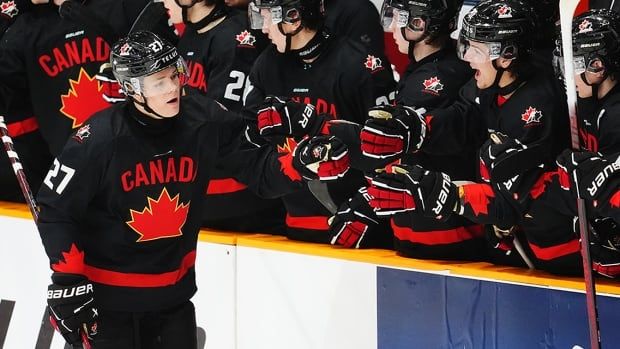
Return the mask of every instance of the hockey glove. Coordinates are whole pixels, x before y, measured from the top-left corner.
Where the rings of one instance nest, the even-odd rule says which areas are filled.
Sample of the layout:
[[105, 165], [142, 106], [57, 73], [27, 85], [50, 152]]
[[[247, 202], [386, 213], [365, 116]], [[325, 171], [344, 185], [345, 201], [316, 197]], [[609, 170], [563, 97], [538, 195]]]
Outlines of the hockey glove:
[[55, 273], [52, 276], [53, 283], [48, 286], [47, 301], [49, 308], [50, 321], [52, 325], [64, 338], [69, 344], [76, 345], [84, 344], [88, 347], [91, 339], [97, 334], [97, 323], [98, 313], [94, 303], [93, 294], [93, 285], [86, 279], [81, 276], [73, 274]]
[[486, 141], [480, 150], [480, 175], [483, 181], [490, 183], [496, 188], [509, 193], [516, 200], [524, 200], [532, 187], [543, 171], [542, 159], [538, 165], [519, 173], [512, 173], [504, 178], [495, 178], [494, 174], [502, 171], [496, 167], [515, 161], [528, 151], [528, 147], [521, 143], [519, 140], [510, 138], [500, 133], [492, 133], [490, 139]]
[[560, 175], [560, 183], [565, 190], [569, 190], [574, 197], [583, 197], [590, 212], [599, 216], [620, 217], [620, 155], [615, 155], [608, 160], [600, 157], [599, 154], [586, 152], [573, 152], [569, 150], [565, 150], [557, 159]]
[[105, 63], [100, 66], [99, 73], [94, 76], [98, 80], [102, 94], [104, 100], [109, 103], [116, 103], [125, 101], [126, 97], [122, 89], [113, 74], [112, 69], [112, 65], [109, 63]]
[[293, 100], [274, 96], [268, 96], [260, 106], [257, 116], [258, 127], [260, 135], [264, 137], [281, 136], [286, 136], [300, 138], [307, 136], [312, 137], [318, 134], [327, 118], [316, 114], [315, 107], [311, 104], [300, 103]]
[[602, 275], [613, 278], [620, 276], [620, 225], [614, 220], [610, 218], [597, 219], [592, 221], [592, 226], [591, 251], [593, 262], [593, 269]]
[[293, 167], [307, 180], [313, 180], [318, 179], [323, 181], [334, 180], [343, 177], [350, 168], [350, 164], [348, 150], [345, 144], [335, 137], [323, 136], [318, 136], [311, 138], [306, 138], [299, 142], [293, 152]]
[[450, 177], [445, 173], [428, 171], [419, 166], [405, 165], [395, 165], [388, 167], [388, 171], [373, 178], [368, 192], [372, 197], [370, 205], [375, 208], [378, 215], [389, 215], [412, 210], [420, 210], [424, 215], [438, 219], [447, 219], [457, 208], [459, 200], [457, 186], [451, 182]]
[[371, 108], [368, 113], [369, 117], [360, 133], [361, 143], [362, 154], [373, 158], [385, 158], [419, 150], [422, 146], [426, 135], [427, 126], [423, 116], [413, 108], [404, 106], [387, 106], [384, 105]]
[[513, 231], [515, 227], [512, 227], [507, 229], [503, 229], [497, 226], [493, 225], [494, 226], [485, 226], [485, 235], [487, 240], [493, 248], [497, 249], [507, 256], [511, 254], [514, 247], [514, 238]]
[[380, 222], [373, 209], [369, 204], [370, 196], [368, 195], [367, 188], [360, 188], [355, 196], [354, 196], [340, 206], [337, 212], [330, 220], [330, 224], [329, 233], [332, 235], [331, 244], [338, 245], [349, 248], [356, 248], [365, 247], [361, 244], [366, 236], [371, 234], [379, 228]]

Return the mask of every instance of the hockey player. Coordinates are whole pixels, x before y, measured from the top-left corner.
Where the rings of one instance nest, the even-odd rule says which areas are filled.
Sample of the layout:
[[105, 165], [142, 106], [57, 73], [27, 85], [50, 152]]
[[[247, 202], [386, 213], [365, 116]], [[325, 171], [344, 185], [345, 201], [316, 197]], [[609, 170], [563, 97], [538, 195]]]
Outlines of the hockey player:
[[[620, 71], [620, 15], [613, 11], [607, 10], [591, 10], [575, 18], [573, 22], [573, 44], [575, 71], [575, 79], [578, 98], [579, 133], [584, 150], [606, 154], [620, 152], [620, 120], [614, 116], [620, 113], [620, 87], [618, 87], [618, 75]], [[558, 41], [558, 46], [555, 52], [557, 59], [554, 61], [557, 73], [563, 76], [563, 66], [561, 52], [561, 41]]]
[[[0, 114], [5, 116], [9, 129], [18, 131], [13, 135], [22, 135], [27, 138], [40, 138], [30, 134], [37, 129], [46, 143], [24, 139], [25, 144], [20, 149], [24, 163], [37, 165], [26, 172], [33, 188], [38, 187], [42, 179], [36, 173], [46, 173], [53, 158], [48, 154], [57, 155], [73, 130], [77, 128], [93, 113], [108, 107], [110, 99], [123, 99], [117, 84], [95, 80], [95, 76], [99, 73], [101, 64], [109, 60], [109, 41], [128, 31], [133, 22], [148, 1], [144, 0], [120, 1], [109, 0], [95, 1], [56, 0], [47, 4], [33, 6], [28, 12], [19, 13], [10, 29], [3, 36], [0, 45]], [[0, 177], [12, 176], [10, 168], [2, 166]], [[98, 18], [98, 21], [91, 21], [87, 18]], [[1, 186], [0, 191], [5, 192], [5, 187]], [[23, 140], [15, 139], [19, 144]]]
[[[400, 52], [408, 55], [411, 60], [406, 72], [400, 81], [396, 100], [398, 105], [422, 107], [429, 112], [437, 108], [447, 107], [457, 99], [459, 89], [472, 78], [473, 72], [467, 64], [456, 56], [454, 41], [450, 39], [450, 33], [456, 29], [456, 24], [462, 1], [425, 0], [421, 1], [388, 0], [383, 3], [382, 21], [391, 32]], [[406, 212], [392, 215], [391, 220], [396, 250], [403, 256], [418, 258], [476, 260], [484, 258], [484, 248], [485, 244], [482, 227], [457, 217], [442, 222], [414, 212]], [[422, 152], [403, 155], [401, 163], [418, 164], [428, 168], [444, 171], [454, 178], [461, 180], [475, 180], [476, 149], [472, 147], [465, 147], [451, 156], [433, 155]], [[404, 117], [414, 117], [414, 111], [407, 107], [381, 108], [381, 112], [392, 114], [399, 114]], [[372, 140], [375, 133], [361, 132], [361, 140]], [[376, 149], [369, 149], [361, 148], [368, 153], [375, 153]]]
[[[185, 64], [175, 48], [152, 33], [139, 31], [121, 40], [112, 48], [111, 60], [115, 76], [131, 99], [99, 113], [84, 124], [69, 140], [54, 164], [38, 197], [40, 208], [39, 229], [53, 272], [48, 294], [51, 321], [69, 343], [76, 345], [87, 339], [97, 348], [194, 348], [196, 344], [196, 327], [193, 305], [189, 300], [196, 290], [194, 271], [197, 236], [200, 225], [204, 192], [216, 163], [223, 162], [244, 182], [261, 195], [274, 196], [297, 190], [303, 177], [315, 179], [336, 178], [346, 171], [346, 163], [336, 159], [346, 158], [346, 149], [335, 139], [320, 138], [302, 141], [292, 154], [280, 158], [269, 146], [242, 148], [238, 135], [244, 123], [213, 100], [197, 95], [181, 96], [181, 88], [187, 77]], [[290, 164], [281, 170], [282, 163]]]
[[[353, 121], [360, 123], [365, 119], [369, 108], [377, 104], [388, 104], [394, 99], [395, 85], [389, 64], [383, 56], [372, 54], [362, 45], [345, 38], [333, 36], [323, 28], [324, 14], [322, 0], [256, 0], [250, 6], [254, 28], [261, 28], [269, 37], [273, 45], [265, 50], [257, 60], [250, 76], [251, 87], [245, 103], [245, 115], [255, 121], [258, 110], [269, 110], [272, 101], [263, 102], [268, 95], [289, 97], [303, 103], [313, 105], [316, 113], [327, 115], [332, 118]], [[287, 212], [286, 223], [288, 236], [293, 239], [327, 243], [330, 239], [328, 232], [328, 218], [332, 215], [307, 189], [283, 198]], [[339, 204], [353, 195], [364, 182], [360, 172], [350, 171], [345, 180], [330, 186], [329, 191], [334, 201]], [[274, 141], [282, 152], [289, 152], [295, 144], [295, 140], [276, 137]]]
[[[188, 93], [199, 93], [215, 99], [231, 111], [239, 111], [243, 105], [243, 93], [252, 65], [267, 44], [266, 39], [260, 32], [258, 36], [248, 26], [246, 13], [226, 6], [223, 0], [177, 0], [168, 6], [181, 6], [183, 21], [186, 27], [178, 45], [179, 51], [186, 61], [189, 68]], [[284, 233], [284, 210], [280, 199], [270, 200], [259, 198], [245, 186], [217, 168], [215, 176], [206, 190], [208, 198], [205, 207], [203, 226], [214, 229], [238, 231]]]
[[[459, 40], [458, 51], [461, 57], [475, 69], [474, 81], [462, 88], [460, 98], [448, 108], [441, 108], [428, 112], [421, 117], [407, 118], [396, 118], [399, 122], [372, 119], [366, 122], [365, 132], [374, 136], [371, 143], [362, 138], [363, 146], [371, 148], [379, 144], [390, 144], [393, 149], [385, 146], [378, 155], [384, 156], [404, 151], [410, 152], [418, 150], [433, 155], [453, 154], [467, 146], [479, 147], [487, 136], [488, 132], [500, 131], [529, 144], [542, 144], [543, 154], [546, 150], [546, 163], [551, 164], [558, 153], [567, 144], [568, 132], [564, 95], [555, 80], [543, 74], [534, 75], [531, 70], [530, 53], [532, 45], [532, 35], [535, 25], [531, 8], [519, 0], [502, 1], [482, 1], [465, 16]], [[422, 127], [415, 125], [424, 119], [426, 128], [431, 130], [419, 141], [420, 135], [414, 133]], [[390, 140], [400, 136], [404, 141], [398, 144]], [[507, 230], [512, 227], [494, 227]], [[515, 264], [509, 260], [500, 262]], [[497, 258], [503, 259], [501, 253]]]

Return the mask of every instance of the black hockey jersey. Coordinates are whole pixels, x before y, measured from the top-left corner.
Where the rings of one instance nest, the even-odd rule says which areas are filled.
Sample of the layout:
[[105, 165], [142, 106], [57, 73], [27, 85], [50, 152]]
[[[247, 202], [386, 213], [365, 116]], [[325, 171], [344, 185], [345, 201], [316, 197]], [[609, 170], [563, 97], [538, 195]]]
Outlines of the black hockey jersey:
[[[224, 8], [227, 17], [206, 32], [193, 25], [188, 25], [179, 41], [178, 50], [187, 62], [190, 76], [186, 90], [190, 93], [198, 93], [216, 100], [232, 111], [239, 111], [243, 105], [243, 93], [254, 61], [266, 46], [265, 37], [248, 29], [246, 14], [239, 10]], [[256, 197], [246, 186], [232, 178], [229, 174], [219, 168], [215, 170], [213, 179], [205, 190], [208, 196], [205, 208], [203, 225], [213, 229], [260, 232], [271, 232], [283, 228], [284, 213], [280, 200], [268, 200]]]
[[616, 85], [600, 100], [593, 97], [587, 98], [578, 98], [577, 108], [580, 127], [579, 132], [582, 148], [592, 152], [599, 152], [603, 154], [611, 154], [620, 152], [620, 118], [617, 117], [620, 115], [620, 86]]
[[197, 91], [220, 102], [228, 109], [234, 111], [239, 111], [243, 105], [243, 93], [254, 61], [267, 45], [265, 38], [248, 29], [247, 20], [247, 15], [239, 10], [227, 9], [227, 14], [224, 20], [205, 32], [198, 32], [202, 29], [191, 25], [186, 26], [183, 36], [179, 39], [178, 49], [181, 56], [185, 59], [189, 69], [188, 91]]
[[544, 157], [552, 164], [556, 156], [569, 145], [569, 131], [565, 95], [557, 82], [545, 74], [529, 76], [523, 84], [507, 99], [497, 95], [496, 89], [478, 90], [473, 79], [461, 90], [461, 98], [450, 107], [435, 110], [425, 116], [429, 122], [430, 134], [422, 147], [425, 152], [435, 154], [449, 154], [466, 146], [474, 144], [481, 147], [489, 132], [500, 132], [525, 144], [542, 144], [541, 149], [547, 152]]
[[261, 196], [274, 197], [297, 189], [302, 182], [290, 178], [300, 176], [281, 172], [281, 161], [271, 148], [241, 147], [237, 135], [245, 124], [214, 101], [201, 96], [186, 96], [181, 98], [181, 112], [177, 118], [156, 120], [138, 113], [132, 103], [124, 102], [97, 114], [74, 133], [51, 169], [38, 196], [40, 208], [39, 229], [53, 271], [85, 275], [95, 286], [95, 300], [101, 308], [120, 311], [148, 311], [168, 308], [188, 300], [196, 290], [194, 271], [197, 237], [203, 212], [204, 192], [216, 164], [225, 164], [238, 179], [251, 187]]
[[[326, 114], [335, 119], [340, 119], [363, 123], [367, 116], [368, 109], [377, 104], [389, 104], [394, 98], [396, 85], [394, 81], [390, 64], [384, 57], [371, 54], [361, 45], [344, 38], [330, 36], [319, 33], [328, 36], [322, 44], [326, 45], [318, 58], [311, 63], [304, 63], [296, 55], [279, 54], [273, 45], [267, 49], [258, 57], [250, 77], [251, 89], [247, 96], [244, 112], [245, 117], [255, 120], [258, 107], [267, 95], [290, 97], [301, 102], [314, 105], [318, 114]], [[328, 242], [328, 217], [332, 215], [306, 189], [283, 198], [287, 211], [286, 224], [289, 237], [309, 241]], [[329, 185], [330, 193], [337, 204], [352, 196], [364, 182], [362, 174], [351, 170], [345, 178]], [[283, 153], [291, 152], [296, 144], [292, 138], [280, 143], [278, 150]]]
[[[445, 221], [434, 220], [414, 211], [397, 214], [391, 219], [392, 229], [394, 233], [395, 248], [400, 255], [417, 258], [472, 260], [479, 260], [484, 258], [483, 228], [479, 225], [475, 225], [463, 218], [454, 216]], [[434, 53], [419, 61], [412, 61], [401, 79], [396, 100], [398, 104], [425, 108], [430, 114], [434, 109], [448, 107], [458, 98], [459, 90], [471, 79], [473, 72], [467, 63], [457, 58], [453, 45]], [[403, 163], [416, 164], [430, 170], [442, 171], [450, 175], [453, 180], [474, 180], [477, 149], [467, 146], [452, 154], [428, 154], [423, 151], [405, 155], [402, 159]]]
[[[25, 98], [29, 98], [42, 135], [48, 144], [52, 154], [57, 155], [73, 130], [83, 124], [92, 114], [110, 106], [103, 98], [100, 84], [94, 77], [99, 71], [101, 64], [109, 60], [110, 49], [102, 34], [89, 26], [60, 18], [57, 7], [40, 5], [18, 17], [14, 24], [4, 34], [0, 48], [0, 110], [3, 114], [12, 109], [11, 105]], [[144, 0], [102, 0], [85, 2], [83, 6], [104, 19], [117, 34], [127, 33], [135, 19], [148, 1]]]

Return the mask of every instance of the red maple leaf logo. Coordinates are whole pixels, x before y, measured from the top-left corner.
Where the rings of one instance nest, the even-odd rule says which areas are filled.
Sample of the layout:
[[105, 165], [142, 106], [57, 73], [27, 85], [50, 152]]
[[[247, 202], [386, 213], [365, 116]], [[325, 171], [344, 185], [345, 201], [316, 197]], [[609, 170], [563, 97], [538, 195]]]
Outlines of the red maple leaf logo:
[[495, 196], [491, 186], [487, 184], [475, 183], [477, 184], [467, 184], [462, 186], [463, 194], [463, 204], [469, 204], [475, 216], [482, 214], [488, 214], [488, 206], [490, 202], [490, 199], [494, 198]]
[[441, 90], [443, 90], [443, 85], [440, 80], [436, 77], [432, 77], [432, 78], [424, 80], [423, 85], [425, 89], [430, 91], [437, 92]]
[[95, 113], [104, 109], [110, 105], [103, 99], [99, 83], [93, 76], [92, 79], [82, 67], [77, 81], [70, 79], [69, 82], [71, 86], [67, 94], [61, 96], [62, 106], [60, 110], [63, 114], [73, 121], [72, 128], [76, 128], [80, 126]]
[[19, 13], [18, 9], [14, 1], [7, 1], [9, 2], [4, 2], [0, 3], [0, 12], [12, 18], [13, 17]]
[[245, 29], [244, 31], [237, 35], [236, 34], [236, 39], [239, 43], [239, 45], [248, 46], [254, 46], [254, 44], [256, 40], [254, 36], [249, 32]]
[[539, 123], [540, 123], [540, 119], [542, 118], [542, 112], [530, 106], [522, 115], [521, 118], [526, 124]]
[[497, 14], [498, 12], [500, 18], [501, 18], [511, 17], [511, 8], [505, 5], [503, 5], [497, 10]]
[[382, 60], [372, 55], [368, 55], [364, 64], [365, 67], [373, 72], [377, 71], [378, 69], [382, 68]]
[[58, 262], [51, 265], [52, 270], [59, 272], [77, 274], [84, 275], [84, 252], [79, 250], [75, 244], [71, 244], [71, 246], [68, 252], [62, 252], [62, 259], [64, 260], [59, 260]]
[[592, 31], [592, 23], [586, 19], [584, 19], [579, 25], [579, 34], [584, 33]]
[[136, 242], [144, 242], [158, 239], [176, 237], [182, 235], [182, 228], [186, 221], [189, 208], [190, 202], [179, 204], [179, 193], [172, 199], [165, 187], [157, 200], [147, 197], [148, 205], [140, 212], [134, 210], [130, 210], [132, 221], [125, 222], [140, 236]]
[[281, 168], [280, 169], [284, 175], [285, 175], [292, 181], [301, 181], [301, 176], [298, 171], [294, 168], [293, 163], [293, 157], [291, 152], [287, 154], [283, 155], [278, 158], [281, 164]]

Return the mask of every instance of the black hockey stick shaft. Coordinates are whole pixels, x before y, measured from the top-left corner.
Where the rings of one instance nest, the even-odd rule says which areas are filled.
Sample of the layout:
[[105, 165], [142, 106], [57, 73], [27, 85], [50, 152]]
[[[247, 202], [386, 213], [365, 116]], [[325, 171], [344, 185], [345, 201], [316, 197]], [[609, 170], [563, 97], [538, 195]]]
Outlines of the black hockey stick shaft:
[[27, 180], [20, 160], [18, 154], [15, 150], [13, 145], [13, 141], [9, 134], [8, 129], [3, 116], [0, 116], [0, 135], [6, 152], [25, 200], [36, 223], [38, 220], [38, 212], [36, 202]]
[[[577, 105], [577, 94], [576, 90], [573, 57], [572, 26], [573, 19], [576, 9], [579, 4], [579, 0], [560, 0], [560, 9], [561, 33], [567, 100], [570, 122], [571, 138], [572, 150], [577, 151], [581, 150], [578, 132]], [[596, 302], [596, 290], [590, 253], [590, 248], [587, 217], [585, 203], [579, 192], [579, 188], [577, 187], [578, 198], [577, 201], [577, 206], [579, 225], [579, 232], [581, 240], [581, 251], [586, 293], [586, 299], [591, 349], [600, 349], [601, 345], [598, 314]]]

